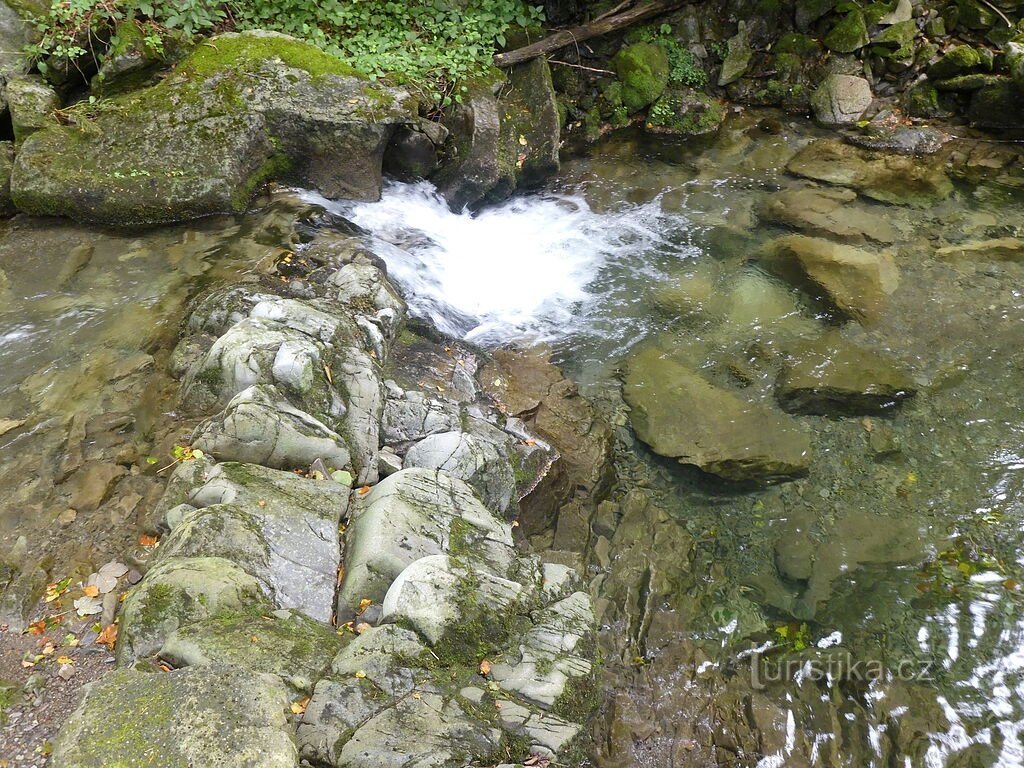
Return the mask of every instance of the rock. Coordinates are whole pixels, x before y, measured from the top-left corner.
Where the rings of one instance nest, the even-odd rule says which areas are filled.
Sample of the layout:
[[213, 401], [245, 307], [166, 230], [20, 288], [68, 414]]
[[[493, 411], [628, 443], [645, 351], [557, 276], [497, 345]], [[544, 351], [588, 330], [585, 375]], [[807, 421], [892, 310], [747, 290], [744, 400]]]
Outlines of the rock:
[[188, 494], [190, 509], [172, 528], [172, 533], [161, 542], [158, 558], [213, 556], [229, 559], [258, 579], [280, 608], [296, 608], [318, 621], [329, 622], [333, 613], [334, 594], [340, 559], [338, 524], [348, 507], [348, 488], [332, 481], [306, 479], [289, 472], [276, 471], [255, 465], [226, 462], [214, 466], [206, 476], [206, 481]]
[[77, 709], [71, 714], [57, 738], [49, 762], [55, 768], [84, 768], [103, 766], [184, 768], [199, 765], [216, 765], [222, 768], [295, 768], [298, 755], [286, 713], [289, 704], [284, 687], [272, 676], [249, 674], [230, 667], [216, 666], [176, 670], [166, 673], [148, 673], [127, 669], [117, 670], [86, 686]]
[[382, 603], [381, 621], [411, 628], [433, 646], [444, 643], [460, 648], [472, 649], [483, 643], [487, 645], [499, 645], [508, 640], [510, 626], [535, 596], [532, 588], [486, 571], [461, 565], [444, 553], [420, 558], [404, 569], [390, 586]]
[[787, 363], [776, 381], [776, 395], [783, 408], [789, 412], [824, 415], [840, 414], [851, 415], [888, 413], [900, 402], [914, 395], [917, 387], [911, 375], [889, 357], [844, 341], [835, 333], [827, 333], [819, 339], [787, 348]]
[[823, 297], [844, 315], [863, 320], [873, 320], [881, 313], [898, 284], [899, 273], [890, 256], [835, 243], [820, 238], [792, 235], [770, 241], [762, 253], [762, 258], [768, 267], [782, 276], [806, 287], [813, 293]]
[[823, 41], [825, 46], [836, 53], [852, 53], [867, 45], [870, 41], [867, 30], [864, 14], [860, 9], [854, 9], [845, 15], [832, 29], [825, 37]]
[[500, 201], [508, 196], [518, 187], [534, 187], [558, 170], [558, 150], [560, 142], [560, 123], [549, 67], [543, 58], [512, 68], [507, 85], [497, 80], [478, 83], [446, 120], [445, 125], [451, 132], [453, 149], [449, 158], [433, 178], [439, 190], [453, 210], [475, 209], [488, 202]]
[[872, 51], [877, 54], [880, 58], [889, 60], [891, 65], [897, 62], [906, 62], [907, 67], [911, 64], [915, 53], [915, 41], [919, 33], [916, 21], [908, 19], [883, 28], [871, 37]]
[[153, 567], [143, 580], [133, 588], [124, 602], [120, 615], [117, 654], [119, 664], [128, 665], [139, 659], [156, 653], [169, 635], [178, 628], [218, 614], [243, 611], [268, 602], [255, 578], [224, 558], [204, 557], [193, 558], [169, 559]]
[[1004, 56], [1007, 68], [1018, 90], [1024, 92], [1024, 41], [1009, 41], [1004, 48]]
[[224, 411], [201, 424], [193, 433], [192, 445], [221, 461], [239, 461], [282, 469], [304, 468], [321, 458], [332, 470], [351, 467], [351, 455], [341, 436], [315, 417], [291, 405], [274, 386], [256, 385], [242, 391], [229, 402]]
[[963, 74], [981, 65], [982, 61], [981, 56], [978, 51], [970, 46], [961, 44], [950, 49], [936, 62], [928, 67], [927, 74], [930, 80], [942, 80]]
[[622, 85], [622, 103], [630, 113], [635, 113], [657, 100], [667, 86], [669, 78], [669, 63], [667, 54], [662, 46], [647, 42], [641, 42], [623, 48], [612, 60], [612, 64]]
[[945, 246], [936, 250], [935, 255], [942, 258], [959, 258], [975, 260], [996, 261], [1011, 261], [1024, 260], [1024, 240], [1018, 238], [1006, 237]]
[[[38, 33], [35, 25], [27, 13], [25, 18], [19, 13], [18, 4], [3, 2], [0, 6], [0, 91], [6, 82], [29, 71], [32, 65], [30, 58], [25, 53], [26, 46], [35, 41]], [[46, 6], [38, 10], [45, 12], [50, 6]], [[6, 106], [6, 103], [0, 103], [0, 107]], [[25, 10], [36, 10], [25, 7]]]
[[527, 351], [508, 349], [496, 350], [479, 377], [487, 394], [497, 402], [507, 414], [523, 419], [528, 429], [548, 442], [559, 455], [533, 490], [520, 501], [519, 521], [524, 534], [531, 536], [553, 528], [561, 507], [577, 498], [593, 509], [610, 489], [612, 478], [612, 434], [608, 424], [597, 410], [549, 359], [549, 352], [540, 347]]
[[797, 0], [795, 12], [795, 20], [798, 29], [803, 32], [807, 32], [810, 28], [811, 24], [832, 10], [836, 4], [836, 0]]
[[70, 493], [68, 504], [78, 511], [92, 511], [98, 508], [111, 494], [117, 482], [128, 473], [125, 468], [117, 464], [93, 461], [85, 463], [64, 482], [63, 487]]
[[866, 79], [843, 74], [833, 74], [823, 79], [811, 96], [811, 103], [816, 120], [821, 124], [829, 126], [853, 124], [858, 121], [872, 104], [873, 98], [870, 85]]
[[913, 14], [913, 6], [910, 0], [897, 0], [896, 4], [892, 11], [881, 17], [878, 22], [879, 25], [891, 25], [912, 20]]
[[364, 598], [380, 604], [394, 580], [411, 564], [423, 557], [451, 551], [459, 557], [506, 577], [515, 562], [510, 526], [497, 518], [478, 501], [469, 486], [441, 471], [412, 468], [403, 470], [384, 479], [367, 493], [354, 499], [346, 535], [345, 573], [338, 592], [337, 614], [341, 622], [351, 618]]
[[666, 90], [650, 109], [644, 127], [651, 132], [685, 136], [692, 135], [701, 135], [717, 131], [725, 117], [725, 111], [720, 103], [697, 89], [691, 88], [680, 89], [672, 88]]
[[952, 112], [941, 99], [935, 85], [927, 81], [922, 81], [905, 90], [903, 97], [902, 105], [907, 114], [913, 117], [926, 118], [934, 118], [948, 116]]
[[[90, 89], [95, 96], [104, 98], [148, 84], [147, 81], [161, 64], [169, 52], [158, 50], [148, 43], [141, 27], [133, 18], [116, 24], [110, 44], [103, 57], [96, 74], [90, 82]], [[172, 58], [178, 46], [175, 41], [165, 39], [164, 44], [172, 49]]]
[[749, 402], [726, 390], [714, 386], [697, 374], [652, 346], [630, 357], [624, 388], [624, 396], [631, 409], [630, 420], [639, 438], [658, 454], [695, 466], [706, 472], [734, 481], [785, 479], [806, 474], [811, 462], [810, 438], [798, 423], [762, 405]]
[[567, 747], [576, 737], [582, 728], [579, 724], [569, 722], [549, 713], [536, 713], [512, 701], [502, 699], [498, 702], [501, 706], [499, 710], [499, 717], [504, 728], [528, 739], [533, 747], [541, 747], [551, 756], [556, 755]]
[[230, 665], [234, 669], [254, 674], [271, 674], [277, 676], [296, 694], [311, 695], [316, 682], [322, 678], [343, 641], [333, 628], [312, 620], [296, 612], [278, 610], [268, 614], [250, 612], [242, 615], [228, 615], [202, 620], [179, 628], [166, 639], [159, 652], [160, 658], [177, 667]]
[[1024, 105], [1021, 101], [1020, 92], [1016, 85], [1007, 77], [995, 84], [987, 86], [975, 92], [971, 99], [967, 114], [968, 119], [978, 127], [999, 129], [1008, 128], [1016, 128], [1024, 117]]
[[878, 150], [911, 156], [915, 156], [935, 154], [954, 137], [940, 130], [927, 127], [911, 127], [903, 126], [891, 127], [887, 125], [881, 126], [871, 123], [864, 132], [851, 133], [846, 136], [847, 141], [858, 146], [873, 150]]
[[402, 391], [400, 396], [389, 396], [386, 401], [383, 414], [382, 435], [386, 442], [395, 443], [418, 441], [430, 435], [457, 430], [462, 426], [462, 411], [457, 405], [448, 401], [429, 397], [422, 392], [414, 391]]
[[723, 87], [736, 81], [746, 73], [753, 55], [753, 50], [750, 44], [749, 35], [746, 22], [739, 21], [737, 34], [727, 40], [727, 52], [723, 60], [718, 82], [719, 87]]
[[867, 208], [856, 204], [857, 195], [851, 190], [840, 188], [803, 187], [777, 193], [766, 199], [758, 208], [758, 215], [764, 221], [792, 228], [813, 236], [830, 238], [856, 244], [872, 241], [889, 245], [899, 239], [899, 234], [885, 218]]
[[61, 106], [59, 97], [53, 89], [41, 76], [31, 75], [19, 75], [8, 79], [5, 89], [5, 97], [9, 108], [15, 141], [20, 145], [29, 135], [41, 129], [56, 125], [52, 113]]
[[1005, 77], [986, 73], [970, 73], [934, 82], [934, 88], [939, 92], [972, 93], [986, 88], [1000, 86], [1006, 82]]
[[437, 149], [432, 141], [422, 132], [410, 126], [400, 126], [396, 130], [384, 155], [383, 162], [384, 173], [402, 181], [411, 181], [427, 178], [438, 168]]
[[19, 209], [34, 214], [65, 215], [85, 221], [118, 224], [161, 223], [244, 209], [255, 189], [267, 179], [283, 179], [316, 189], [327, 196], [374, 200], [380, 195], [382, 153], [395, 126], [416, 120], [416, 104], [406, 91], [375, 85], [317, 47], [285, 36], [262, 32], [223, 35], [198, 48], [156, 86], [105, 100], [95, 114], [78, 118], [84, 124], [53, 127], [34, 133], [19, 150], [12, 178], [12, 195]]
[[954, 189], [940, 162], [883, 154], [875, 154], [829, 138], [812, 142], [794, 156], [785, 167], [791, 174], [852, 188], [867, 197], [886, 203], [919, 207], [928, 207], [949, 197]]

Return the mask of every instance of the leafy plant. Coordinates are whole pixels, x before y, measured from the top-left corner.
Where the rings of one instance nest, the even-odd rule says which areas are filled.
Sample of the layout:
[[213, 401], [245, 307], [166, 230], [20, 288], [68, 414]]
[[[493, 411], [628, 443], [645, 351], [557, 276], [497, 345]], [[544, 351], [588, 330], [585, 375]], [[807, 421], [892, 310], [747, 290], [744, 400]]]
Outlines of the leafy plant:
[[151, 50], [162, 50], [162, 40], [174, 32], [188, 39], [223, 29], [262, 29], [286, 33], [316, 45], [373, 78], [388, 78], [420, 87], [440, 105], [460, 100], [468, 80], [488, 72], [495, 47], [505, 46], [510, 29], [535, 27], [544, 21], [542, 8], [517, 0], [410, 0], [247, 0], [53, 0], [50, 10], [38, 23], [42, 37], [30, 50], [44, 73], [49, 59], [72, 64], [89, 55], [100, 62], [120, 24], [136, 24]]

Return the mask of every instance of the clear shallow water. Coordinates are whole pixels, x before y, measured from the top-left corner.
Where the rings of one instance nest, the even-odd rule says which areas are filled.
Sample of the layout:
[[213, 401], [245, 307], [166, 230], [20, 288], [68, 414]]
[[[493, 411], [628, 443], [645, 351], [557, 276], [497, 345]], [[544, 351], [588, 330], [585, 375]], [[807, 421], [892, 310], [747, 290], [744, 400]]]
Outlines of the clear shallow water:
[[[621, 469], [620, 500], [638, 492], [672, 516], [678, 551], [638, 555], [613, 538], [604, 591], [613, 598], [616, 563], [632, 557], [664, 586], [652, 595], [653, 617], [631, 608], [608, 616], [607, 650], [622, 657], [607, 683], [627, 692], [637, 723], [618, 713], [635, 750], [624, 760], [608, 755], [606, 765], [678, 765], [1024, 766], [1024, 617], [1019, 583], [1024, 582], [1024, 311], [1021, 263], [947, 261], [934, 255], [940, 245], [1024, 233], [1024, 197], [1002, 184], [960, 184], [954, 198], [925, 212], [863, 202], [864, 211], [890, 224], [902, 280], [886, 314], [871, 326], [845, 325], [843, 338], [889, 353], [910, 368], [922, 392], [888, 419], [800, 417], [813, 431], [815, 459], [809, 478], [764, 489], [734, 489], [652, 455], [638, 443]], [[489, 346], [519, 339], [548, 342], [564, 366], [611, 415], [626, 446], [631, 445], [616, 373], [636, 344], [653, 344], [754, 401], [771, 402], [776, 368], [763, 362], [794, 339], [816, 338], [833, 326], [820, 305], [760, 269], [754, 257], [765, 240], [786, 233], [759, 220], [758, 205], [769, 196], [798, 183], [778, 169], [815, 131], [795, 123], [768, 134], [741, 118], [713, 142], [680, 146], [621, 134], [587, 157], [568, 162], [553, 188], [471, 216], [451, 214], [427, 185], [389, 185], [381, 203], [341, 206], [341, 211], [392, 246], [388, 265], [418, 311], [446, 330]], [[767, 649], [770, 661], [797, 665], [761, 687], [750, 671], [750, 648]], [[864, 680], [827, 666], [835, 655], [867, 666]]]

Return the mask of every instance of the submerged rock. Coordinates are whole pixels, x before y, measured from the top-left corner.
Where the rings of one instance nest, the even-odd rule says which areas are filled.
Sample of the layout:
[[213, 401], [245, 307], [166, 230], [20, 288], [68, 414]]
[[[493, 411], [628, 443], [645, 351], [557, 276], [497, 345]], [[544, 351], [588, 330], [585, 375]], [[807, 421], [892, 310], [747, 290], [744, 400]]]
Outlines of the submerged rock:
[[416, 102], [407, 92], [373, 83], [314, 46], [276, 33], [224, 34], [199, 47], [156, 86], [101, 101], [97, 107], [82, 107], [73, 113], [76, 124], [50, 127], [31, 136], [17, 153], [11, 191], [18, 208], [29, 213], [67, 216], [86, 221], [121, 224], [172, 222], [217, 213], [243, 210], [257, 187], [267, 179], [282, 179], [313, 187], [327, 196], [374, 200], [380, 196], [382, 155], [394, 126], [416, 120]]
[[865, 206], [856, 204], [857, 195], [851, 190], [840, 188], [822, 188], [812, 186], [782, 191], [764, 200], [757, 212], [762, 220], [792, 228], [813, 236], [831, 238], [855, 244], [871, 241], [887, 244], [895, 242], [900, 237], [898, 233], [885, 217]]
[[898, 284], [900, 274], [891, 257], [887, 254], [871, 252], [819, 238], [813, 238], [800, 235], [790, 235], [769, 242], [762, 253], [762, 260], [771, 269], [785, 278], [802, 285], [829, 302], [844, 315], [863, 320], [872, 320], [881, 313]]
[[649, 347], [629, 359], [623, 395], [631, 408], [630, 419], [637, 436], [657, 453], [697, 467], [706, 472], [734, 481], [788, 479], [806, 474], [811, 462], [810, 436], [797, 422], [764, 405], [750, 402], [727, 390], [714, 386], [700, 375], [653, 347]]
[[87, 768], [98, 766], [182, 768], [213, 764], [222, 768], [294, 768], [298, 762], [297, 750], [287, 716], [288, 700], [284, 686], [273, 676], [247, 673], [235, 667], [221, 665], [177, 670], [165, 673], [118, 670], [86, 687], [82, 701], [68, 719], [55, 743], [50, 763], [55, 768]]
[[945, 246], [935, 251], [936, 256], [944, 258], [958, 258], [975, 260], [998, 261], [1011, 261], [1024, 260], [1024, 239], [1009, 237], [1005, 237]]
[[939, 162], [922, 159], [869, 152], [832, 139], [822, 139], [811, 143], [792, 158], [786, 167], [790, 174], [852, 188], [867, 197], [887, 203], [926, 208], [945, 199], [953, 192], [953, 186]]
[[776, 382], [776, 396], [784, 409], [791, 412], [826, 415], [835, 414], [854, 415], [884, 413], [916, 393], [916, 385], [911, 375], [894, 360], [871, 350], [844, 341], [835, 333], [829, 333], [816, 340], [796, 345], [787, 350], [788, 361]]

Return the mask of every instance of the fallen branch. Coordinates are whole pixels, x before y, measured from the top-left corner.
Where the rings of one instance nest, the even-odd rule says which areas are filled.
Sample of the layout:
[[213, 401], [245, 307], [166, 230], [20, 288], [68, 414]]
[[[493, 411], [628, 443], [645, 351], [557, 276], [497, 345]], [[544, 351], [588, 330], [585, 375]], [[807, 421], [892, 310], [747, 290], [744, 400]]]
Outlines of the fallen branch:
[[549, 58], [548, 63], [554, 65], [560, 65], [587, 71], [610, 75], [615, 75], [616, 73], [610, 70], [595, 68], [558, 60], [550, 59]]
[[604, 16], [582, 25], [558, 31], [544, 39], [521, 48], [495, 55], [494, 64], [498, 67], [509, 67], [541, 56], [571, 45], [627, 27], [645, 19], [665, 13], [687, 4], [692, 0], [653, 0], [614, 14]]

